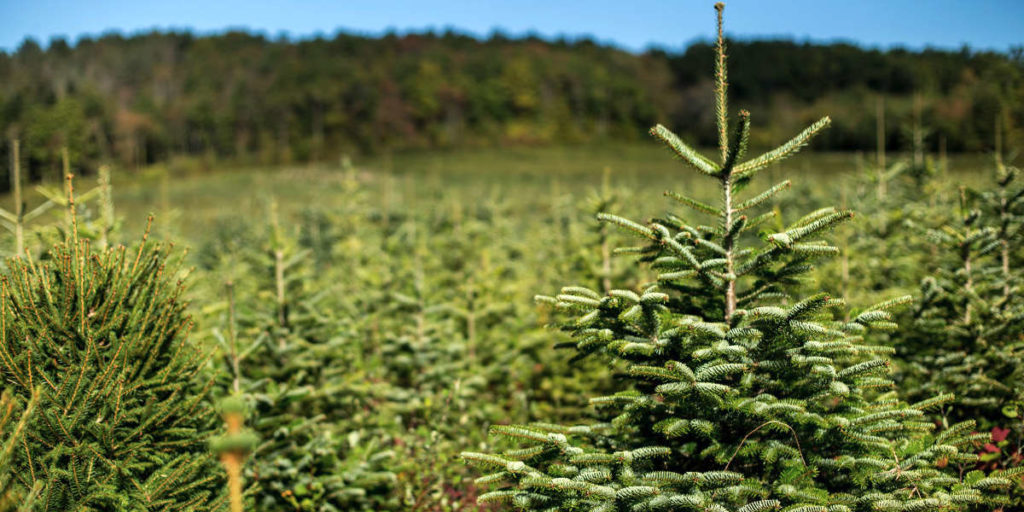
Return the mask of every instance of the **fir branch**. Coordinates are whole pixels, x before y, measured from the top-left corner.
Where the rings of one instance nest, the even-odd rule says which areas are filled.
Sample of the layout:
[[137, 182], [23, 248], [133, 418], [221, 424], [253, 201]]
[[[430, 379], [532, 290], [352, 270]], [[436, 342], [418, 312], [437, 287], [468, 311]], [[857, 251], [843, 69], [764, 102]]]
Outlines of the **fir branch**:
[[826, 116], [813, 124], [784, 144], [773, 150], [736, 166], [734, 172], [736, 176], [748, 177], [768, 166], [779, 162], [795, 154], [815, 136], [830, 125], [831, 119]]
[[662, 125], [658, 124], [650, 130], [651, 135], [660, 140], [681, 159], [703, 174], [710, 176], [716, 176], [719, 171], [719, 167], [695, 150], [683, 142], [678, 136]]
[[665, 195], [697, 211], [718, 217], [724, 216], [724, 212], [720, 209], [711, 206], [696, 200], [674, 192], [666, 191]]
[[758, 195], [754, 197], [742, 202], [735, 207], [735, 211], [741, 211], [758, 206], [770, 199], [780, 192], [791, 188], [791, 180], [784, 180]]

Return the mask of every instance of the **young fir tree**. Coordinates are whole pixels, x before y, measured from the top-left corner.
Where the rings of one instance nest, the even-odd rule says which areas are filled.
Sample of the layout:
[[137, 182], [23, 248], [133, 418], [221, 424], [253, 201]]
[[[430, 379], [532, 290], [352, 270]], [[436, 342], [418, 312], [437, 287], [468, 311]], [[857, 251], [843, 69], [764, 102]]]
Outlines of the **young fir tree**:
[[858, 154], [856, 161], [859, 172], [842, 178], [842, 183], [829, 183], [824, 186], [839, 190], [839, 203], [843, 209], [849, 204], [856, 204], [859, 211], [866, 213], [837, 228], [835, 242], [840, 253], [836, 261], [822, 267], [818, 275], [821, 279], [822, 287], [852, 303], [867, 303], [880, 295], [896, 296], [915, 293], [933, 252], [931, 244], [920, 235], [924, 226], [934, 221], [938, 213], [945, 213], [920, 199], [942, 197], [944, 190], [937, 179], [928, 179], [919, 184], [908, 171], [911, 167], [909, 161], [897, 160], [888, 167], [880, 168], [885, 159], [883, 146], [879, 152], [879, 163], [868, 166]]
[[912, 398], [938, 392], [953, 392], [956, 396], [956, 407], [942, 411], [944, 421], [976, 418], [984, 430], [991, 430], [993, 437], [981, 459], [999, 465], [1019, 465], [1023, 459], [1021, 450], [1024, 433], [1020, 418], [1024, 411], [1024, 302], [1020, 298], [1024, 277], [1021, 271], [1021, 240], [1024, 235], [1024, 188], [1018, 184], [1020, 170], [1006, 165], [997, 157], [995, 187], [981, 192], [961, 189], [956, 220], [930, 232], [929, 236], [939, 249], [941, 259], [935, 273], [921, 281], [921, 299], [914, 309], [912, 325], [898, 334], [895, 345], [905, 363], [901, 377]]
[[[36, 509], [46, 511], [83, 510], [135, 511], [152, 510], [202, 511], [218, 509], [222, 483], [216, 463], [206, 448], [207, 438], [216, 431], [216, 419], [206, 400], [212, 382], [203, 375], [205, 356], [186, 338], [191, 324], [180, 278], [180, 257], [174, 257], [168, 245], [155, 243], [145, 236], [137, 250], [118, 247], [98, 251], [78, 236], [74, 225], [65, 241], [54, 246], [41, 260], [14, 258], [0, 282], [0, 377], [23, 402], [39, 389], [37, 413], [29, 418], [22, 445], [16, 453], [14, 477], [25, 490], [41, 485]], [[73, 200], [69, 201], [72, 223], [76, 223]]]
[[574, 315], [564, 327], [573, 333], [580, 356], [597, 353], [622, 364], [632, 385], [617, 394], [591, 400], [612, 418], [608, 423], [570, 427], [553, 425], [493, 426], [492, 432], [523, 444], [498, 454], [464, 453], [464, 459], [493, 471], [476, 482], [506, 485], [480, 497], [480, 503], [506, 503], [528, 510], [687, 510], [752, 512], [779, 509], [796, 512], [967, 510], [976, 505], [999, 502], [1011, 475], [960, 474], [951, 467], [976, 461], [971, 443], [985, 436], [971, 435], [972, 421], [937, 432], [924, 412], [952, 400], [948, 394], [909, 404], [900, 400], [886, 375], [889, 363], [876, 355], [891, 350], [865, 342], [863, 335], [873, 329], [893, 329], [890, 310], [906, 299], [886, 301], [838, 322], [831, 315], [841, 302], [822, 294], [799, 298], [786, 295], [817, 258], [837, 252], [817, 237], [852, 214], [827, 207], [806, 215], [781, 231], [752, 236], [774, 213], [755, 214], [755, 208], [790, 186], [787, 180], [757, 194], [741, 195], [758, 171], [795, 153], [830, 122], [823, 118], [779, 148], [744, 161], [750, 115], [742, 111], [732, 134], [727, 123], [725, 51], [721, 27], [722, 4], [716, 4], [719, 20], [715, 89], [720, 159], [713, 163], [660, 125], [651, 132], [697, 172], [720, 185], [721, 201], [713, 205], [670, 192], [671, 197], [714, 220], [711, 225], [692, 224], [674, 215], [642, 224], [607, 214], [600, 219], [624, 227], [648, 243], [628, 250], [659, 273], [657, 282], [640, 291], [613, 290], [605, 295], [584, 287], [565, 287], [559, 296], [540, 298]]
[[[614, 227], [604, 223], [596, 223], [586, 222], [589, 239], [579, 244], [579, 250], [572, 256], [580, 261], [577, 266], [591, 275], [596, 288], [603, 292], [611, 291], [613, 279], [623, 277], [622, 272], [616, 273], [614, 269], [612, 249], [613, 248], [612, 231]], [[583, 209], [591, 217], [609, 212], [614, 209], [620, 199], [614, 194], [611, 184], [611, 168], [606, 166], [603, 170], [600, 188], [594, 190]]]
[[349, 296], [332, 294], [333, 288], [315, 289], [306, 286], [314, 273], [309, 240], [297, 235], [279, 220], [276, 206], [271, 206], [271, 221], [263, 234], [241, 235], [241, 243], [224, 243], [232, 254], [216, 254], [217, 250], [208, 250], [207, 258], [224, 260], [212, 269], [217, 275], [244, 274], [248, 277], [228, 285], [226, 329], [213, 332], [223, 349], [227, 393], [245, 400], [251, 413], [249, 425], [260, 441], [254, 446], [243, 476], [248, 484], [252, 484], [251, 501], [258, 510], [296, 510], [326, 512], [341, 510], [377, 510], [392, 502], [394, 475], [383, 468], [391, 454], [369, 439], [362, 443], [350, 443], [355, 413], [361, 409], [363, 396], [372, 394], [372, 388], [354, 362], [352, 336], [349, 332], [350, 307], [343, 302]]

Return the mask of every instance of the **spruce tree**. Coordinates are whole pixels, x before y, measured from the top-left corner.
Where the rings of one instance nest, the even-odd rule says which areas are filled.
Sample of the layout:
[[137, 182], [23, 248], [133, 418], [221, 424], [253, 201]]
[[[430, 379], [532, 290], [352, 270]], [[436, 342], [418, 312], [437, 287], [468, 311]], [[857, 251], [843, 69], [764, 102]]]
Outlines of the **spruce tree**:
[[[0, 225], [13, 233], [15, 238], [9, 256], [23, 256], [26, 250], [31, 250], [34, 254], [61, 240], [71, 228], [69, 201], [66, 181], [63, 187], [39, 184], [34, 188], [46, 199], [31, 209], [27, 210], [22, 191], [23, 178], [20, 162], [19, 140], [12, 140], [11, 145], [11, 166], [10, 173], [14, 210], [10, 212], [0, 207]], [[103, 165], [98, 168], [97, 186], [75, 198], [77, 214], [76, 224], [80, 236], [97, 240], [101, 249], [106, 247], [109, 239], [119, 227], [114, 217], [111, 187], [111, 171], [109, 166]], [[36, 223], [30, 227], [28, 223], [42, 218], [56, 208], [62, 217], [61, 222]], [[87, 202], [94, 198], [98, 198], [97, 213], [87, 207]], [[66, 148], [63, 152], [65, 176], [70, 168]]]
[[144, 236], [137, 250], [121, 246], [96, 251], [90, 242], [79, 238], [73, 196], [68, 197], [73, 226], [65, 241], [54, 246], [40, 259], [14, 258], [0, 281], [0, 377], [19, 400], [26, 401], [39, 389], [37, 413], [28, 419], [21, 449], [16, 451], [14, 477], [25, 490], [41, 485], [36, 509], [46, 511], [83, 510], [130, 511], [157, 510], [201, 511], [218, 509], [223, 482], [214, 459], [205, 445], [216, 428], [216, 418], [207, 400], [212, 381], [204, 375], [206, 357], [187, 337], [191, 324], [183, 294], [181, 258], [168, 244], [155, 243]]
[[901, 400], [887, 375], [889, 363], [880, 356], [893, 350], [864, 340], [868, 332], [894, 330], [891, 311], [909, 299], [891, 299], [838, 320], [843, 303], [827, 295], [793, 296], [816, 260], [838, 251], [821, 238], [831, 228], [849, 219], [853, 213], [826, 207], [807, 214], [780, 230], [767, 229], [776, 212], [757, 214], [758, 208], [791, 185], [785, 180], [759, 193], [743, 194], [759, 171], [796, 153], [830, 123], [825, 117], [780, 147], [744, 161], [751, 116], [742, 110], [734, 127], [728, 126], [726, 55], [721, 22], [724, 4], [717, 4], [718, 34], [715, 68], [715, 98], [719, 148], [717, 163], [696, 151], [663, 126], [653, 128], [651, 133], [698, 173], [718, 185], [721, 195], [716, 205], [669, 192], [682, 205], [712, 218], [711, 224], [693, 223], [671, 213], [643, 224], [605, 213], [598, 218], [636, 234], [645, 244], [618, 252], [639, 255], [640, 261], [657, 273], [657, 281], [637, 290], [616, 289], [604, 294], [582, 286], [565, 287], [558, 296], [538, 298], [569, 314], [562, 327], [572, 333], [579, 357], [600, 356], [621, 368], [629, 384], [618, 393], [591, 400], [608, 422], [567, 427], [548, 424], [491, 427], [493, 432], [515, 444], [499, 454], [464, 452], [465, 460], [491, 470], [476, 483], [502, 486], [480, 497], [480, 503], [507, 503], [526, 510], [687, 510], [753, 512], [778, 509], [796, 512], [967, 510], [1000, 502], [1016, 469], [1002, 474], [958, 473], [953, 467], [977, 462], [972, 444], [988, 436], [972, 434], [973, 422], [967, 421], [937, 431], [925, 413], [950, 401], [951, 395], [938, 395], [909, 404]]

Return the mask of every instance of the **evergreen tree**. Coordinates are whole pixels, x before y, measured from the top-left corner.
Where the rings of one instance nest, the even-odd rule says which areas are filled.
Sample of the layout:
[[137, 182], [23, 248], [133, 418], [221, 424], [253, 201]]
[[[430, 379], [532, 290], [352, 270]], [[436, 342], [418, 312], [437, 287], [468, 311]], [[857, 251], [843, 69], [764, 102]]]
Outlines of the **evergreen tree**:
[[[223, 260], [215, 272], [247, 276], [228, 285], [226, 329], [213, 332], [223, 348], [226, 373], [232, 380], [224, 385], [229, 403], [245, 400], [251, 411], [251, 428], [260, 441], [254, 446], [244, 477], [253, 484], [252, 503], [259, 510], [295, 510], [325, 512], [344, 510], [378, 510], [394, 500], [392, 489], [395, 476], [384, 467], [393, 454], [371, 438], [352, 443], [351, 433], [359, 428], [354, 417], [373, 390], [356, 364], [347, 304], [336, 302], [348, 298], [308, 287], [314, 272], [314, 246], [321, 238], [298, 235], [281, 222], [275, 203], [271, 203], [267, 230], [229, 245], [234, 254], [219, 255]], [[307, 214], [306, 219], [319, 224], [317, 216]], [[206, 254], [210, 259], [219, 257], [211, 248]]]
[[223, 485], [215, 461], [204, 446], [217, 425], [207, 400], [212, 383], [203, 373], [206, 357], [187, 338], [191, 323], [182, 294], [181, 259], [167, 246], [144, 238], [136, 251], [122, 247], [94, 250], [89, 242], [79, 238], [73, 200], [69, 200], [73, 226], [64, 242], [54, 246], [41, 260], [14, 258], [0, 283], [0, 376], [18, 399], [25, 401], [39, 388], [38, 412], [28, 419], [21, 449], [16, 451], [14, 479], [26, 490], [41, 485], [36, 509], [47, 511], [82, 510], [132, 511], [155, 510], [201, 511], [218, 509]]
[[[63, 186], [36, 185], [36, 190], [46, 199], [31, 209], [26, 209], [26, 202], [22, 192], [23, 179], [20, 161], [19, 141], [15, 140], [11, 142], [11, 166], [10, 173], [14, 210], [10, 212], [0, 207], [0, 225], [13, 233], [14, 238], [9, 257], [23, 256], [27, 249], [37, 254], [51, 245], [60, 242], [71, 227], [69, 200], [67, 193], [68, 183], [65, 179]], [[75, 198], [77, 214], [77, 226], [80, 236], [97, 240], [101, 249], [106, 248], [110, 237], [118, 230], [119, 225], [114, 216], [111, 185], [111, 171], [109, 166], [103, 165], [98, 168], [97, 186]], [[54, 210], [62, 214], [62, 222], [41, 223], [35, 220]], [[67, 149], [63, 152], [64, 176], [70, 174], [71, 166]], [[98, 208], [89, 208], [88, 201], [97, 197]]]
[[1024, 430], [1019, 417], [1024, 413], [1024, 302], [1020, 299], [1024, 278], [1021, 269], [1021, 240], [1024, 233], [1024, 188], [1018, 185], [1020, 170], [1005, 164], [996, 156], [995, 188], [979, 191], [961, 188], [955, 220], [927, 233], [940, 252], [938, 266], [933, 275], [921, 280], [921, 299], [912, 312], [912, 325], [896, 334], [894, 345], [905, 362], [901, 374], [902, 383], [914, 399], [940, 392], [955, 393], [956, 407], [940, 411], [943, 422], [974, 418], [993, 436], [982, 455], [982, 461], [996, 467], [1021, 465]]
[[1016, 470], [986, 476], [979, 471], [961, 475], [951, 468], [978, 461], [971, 444], [988, 436], [973, 434], [970, 420], [937, 432], [925, 412], [952, 401], [952, 395], [938, 395], [909, 405], [900, 399], [887, 375], [889, 363], [878, 356], [893, 350], [864, 341], [868, 331], [894, 329], [891, 310], [909, 299], [891, 299], [837, 321], [842, 302], [824, 294], [790, 297], [817, 259], [838, 252], [820, 237], [853, 214], [822, 207], [775, 232], [766, 229], [776, 212], [754, 215], [755, 209], [790, 186], [788, 180], [748, 197], [739, 196], [760, 170], [794, 154], [831, 121], [825, 117], [777, 149], [745, 161], [750, 115], [742, 110], [732, 131], [727, 120], [727, 81], [721, 19], [723, 4], [715, 4], [719, 22], [715, 72], [719, 162], [706, 158], [659, 124], [651, 132], [687, 164], [719, 185], [722, 199], [715, 205], [673, 193], [667, 195], [714, 220], [713, 225], [694, 224], [672, 214], [643, 224], [605, 213], [598, 218], [637, 234], [647, 244], [618, 252], [633, 253], [658, 273], [658, 280], [638, 291], [617, 289], [604, 294], [579, 286], [565, 287], [557, 297], [539, 297], [571, 315], [563, 327], [572, 333], [579, 356], [600, 355], [621, 366], [630, 385], [617, 394], [591, 399], [609, 422], [569, 427], [546, 424], [492, 427], [492, 432], [521, 444], [498, 454], [464, 452], [464, 459], [493, 471], [476, 483], [507, 485], [481, 496], [480, 503], [507, 503], [528, 510], [690, 510], [751, 512], [780, 509], [795, 512], [967, 510], [1000, 502]]

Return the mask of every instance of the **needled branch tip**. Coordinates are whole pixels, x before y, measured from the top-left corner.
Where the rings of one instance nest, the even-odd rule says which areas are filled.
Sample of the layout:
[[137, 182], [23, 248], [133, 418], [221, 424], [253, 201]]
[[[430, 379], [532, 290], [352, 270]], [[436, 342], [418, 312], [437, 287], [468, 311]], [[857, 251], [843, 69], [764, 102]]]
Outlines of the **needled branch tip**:
[[723, 166], [728, 158], [728, 121], [727, 90], [728, 84], [726, 64], [726, 53], [724, 39], [723, 19], [724, 3], [719, 2], [714, 5], [717, 15], [717, 34], [715, 68], [715, 97], [716, 117], [719, 139], [719, 147]]
[[722, 167], [721, 174], [724, 178], [730, 176], [736, 164], [745, 154], [748, 146], [750, 126], [750, 112], [744, 109], [738, 113], [738, 123], [735, 136], [733, 140], [729, 145], [726, 159]]

